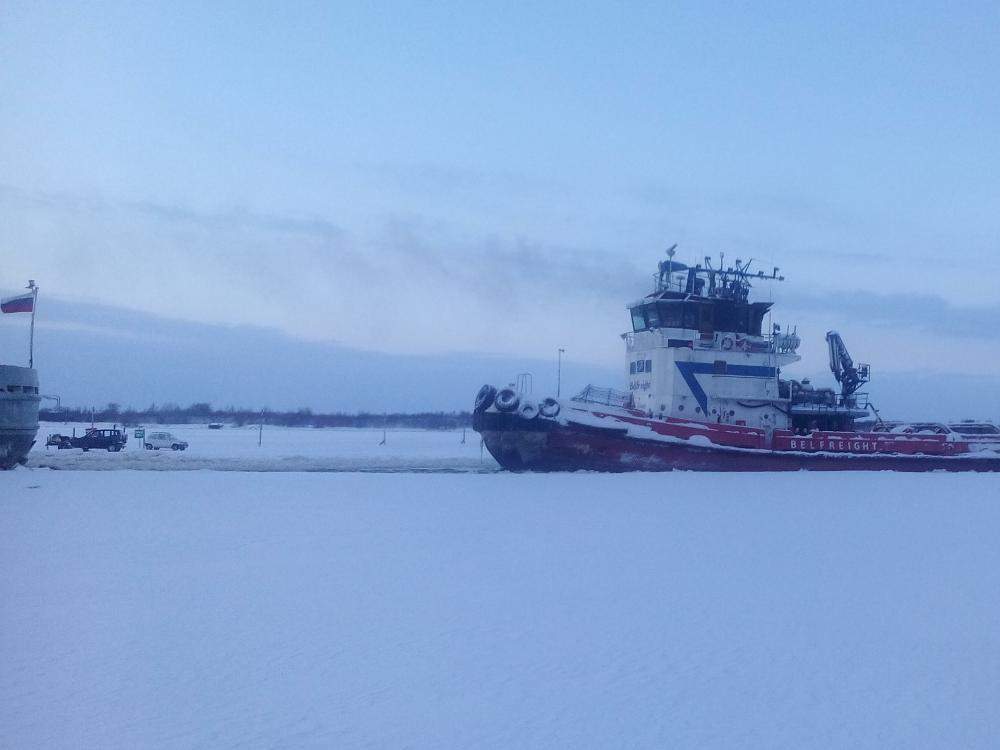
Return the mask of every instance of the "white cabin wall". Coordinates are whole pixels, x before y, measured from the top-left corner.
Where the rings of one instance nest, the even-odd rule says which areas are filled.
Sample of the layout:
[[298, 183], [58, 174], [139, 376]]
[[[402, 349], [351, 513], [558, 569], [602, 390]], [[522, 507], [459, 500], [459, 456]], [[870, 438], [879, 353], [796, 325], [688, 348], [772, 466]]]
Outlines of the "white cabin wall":
[[[627, 337], [625, 375], [635, 408], [655, 416], [668, 416], [704, 421], [744, 424], [755, 427], [785, 429], [789, 424], [789, 417], [779, 408], [781, 404], [750, 407], [741, 406], [739, 402], [752, 403], [779, 401], [777, 377], [753, 377], [705, 372], [693, 376], [706, 394], [707, 410], [703, 413], [700, 402], [677, 366], [678, 362], [694, 362], [708, 368], [720, 360], [732, 366], [781, 367], [799, 359], [796, 355], [777, 355], [765, 352], [746, 352], [739, 350], [724, 350], [715, 346], [703, 349], [695, 339], [692, 348], [684, 347], [667, 348], [667, 339], [691, 340], [696, 332], [680, 329], [660, 329], [635, 333]], [[631, 362], [651, 362], [653, 371], [631, 372]]]
[[[629, 391], [632, 395], [635, 408], [656, 414], [660, 413], [660, 403], [664, 405], [663, 413], [666, 414], [670, 407], [669, 401], [663, 399], [662, 394], [669, 393], [672, 388], [673, 364], [659, 331], [648, 331], [634, 334], [631, 344], [627, 348], [627, 355], [625, 365], [625, 378]], [[643, 372], [632, 372], [632, 363], [644, 362], [652, 363], [652, 370], [647, 370], [643, 365]]]

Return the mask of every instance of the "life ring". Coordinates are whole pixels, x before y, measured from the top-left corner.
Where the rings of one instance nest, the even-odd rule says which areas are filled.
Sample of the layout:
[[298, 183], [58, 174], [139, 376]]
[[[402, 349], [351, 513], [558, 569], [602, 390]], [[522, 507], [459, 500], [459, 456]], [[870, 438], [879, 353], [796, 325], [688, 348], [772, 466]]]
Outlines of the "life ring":
[[479, 391], [476, 396], [474, 410], [477, 414], [486, 410], [493, 404], [497, 391], [493, 385], [485, 384]]
[[501, 390], [497, 393], [494, 400], [494, 404], [497, 410], [503, 412], [511, 412], [515, 410], [519, 403], [519, 396], [513, 389], [508, 387]]
[[721, 341], [721, 349], [728, 351], [733, 349], [735, 342], [734, 338], [731, 336], [724, 336]]

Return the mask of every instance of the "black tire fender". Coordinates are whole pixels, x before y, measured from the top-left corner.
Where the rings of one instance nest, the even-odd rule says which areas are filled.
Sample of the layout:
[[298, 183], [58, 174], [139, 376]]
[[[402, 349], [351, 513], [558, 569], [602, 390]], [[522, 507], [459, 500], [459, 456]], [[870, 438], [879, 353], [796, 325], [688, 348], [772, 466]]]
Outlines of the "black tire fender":
[[495, 396], [494, 405], [498, 411], [505, 412], [512, 412], [517, 409], [520, 399], [518, 395], [514, 389], [508, 387], [500, 390]]
[[550, 397], [546, 397], [539, 406], [539, 411], [542, 416], [549, 418], [555, 418], [560, 413], [560, 403], [554, 398]]
[[480, 413], [488, 409], [494, 402], [497, 390], [493, 385], [485, 384], [478, 392], [475, 399], [474, 412]]

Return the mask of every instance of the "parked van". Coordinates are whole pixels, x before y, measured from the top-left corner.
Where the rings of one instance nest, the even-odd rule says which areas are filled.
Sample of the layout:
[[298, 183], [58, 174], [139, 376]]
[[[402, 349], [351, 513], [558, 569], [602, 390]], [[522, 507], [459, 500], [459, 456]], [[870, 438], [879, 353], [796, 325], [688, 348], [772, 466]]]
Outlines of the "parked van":
[[144, 445], [146, 450], [158, 450], [162, 448], [169, 448], [173, 450], [184, 450], [188, 447], [188, 443], [176, 437], [171, 432], [148, 432], [144, 439]]

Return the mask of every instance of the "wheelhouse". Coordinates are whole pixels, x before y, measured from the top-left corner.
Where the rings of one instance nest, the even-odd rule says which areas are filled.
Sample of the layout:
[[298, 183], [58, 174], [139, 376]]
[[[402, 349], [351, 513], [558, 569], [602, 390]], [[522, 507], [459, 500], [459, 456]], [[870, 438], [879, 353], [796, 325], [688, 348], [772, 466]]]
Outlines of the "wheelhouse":
[[704, 334], [711, 334], [717, 331], [761, 337], [764, 318], [772, 303], [737, 303], [726, 300], [685, 298], [679, 299], [659, 298], [645, 301], [630, 307], [633, 332], [670, 328], [691, 330]]

